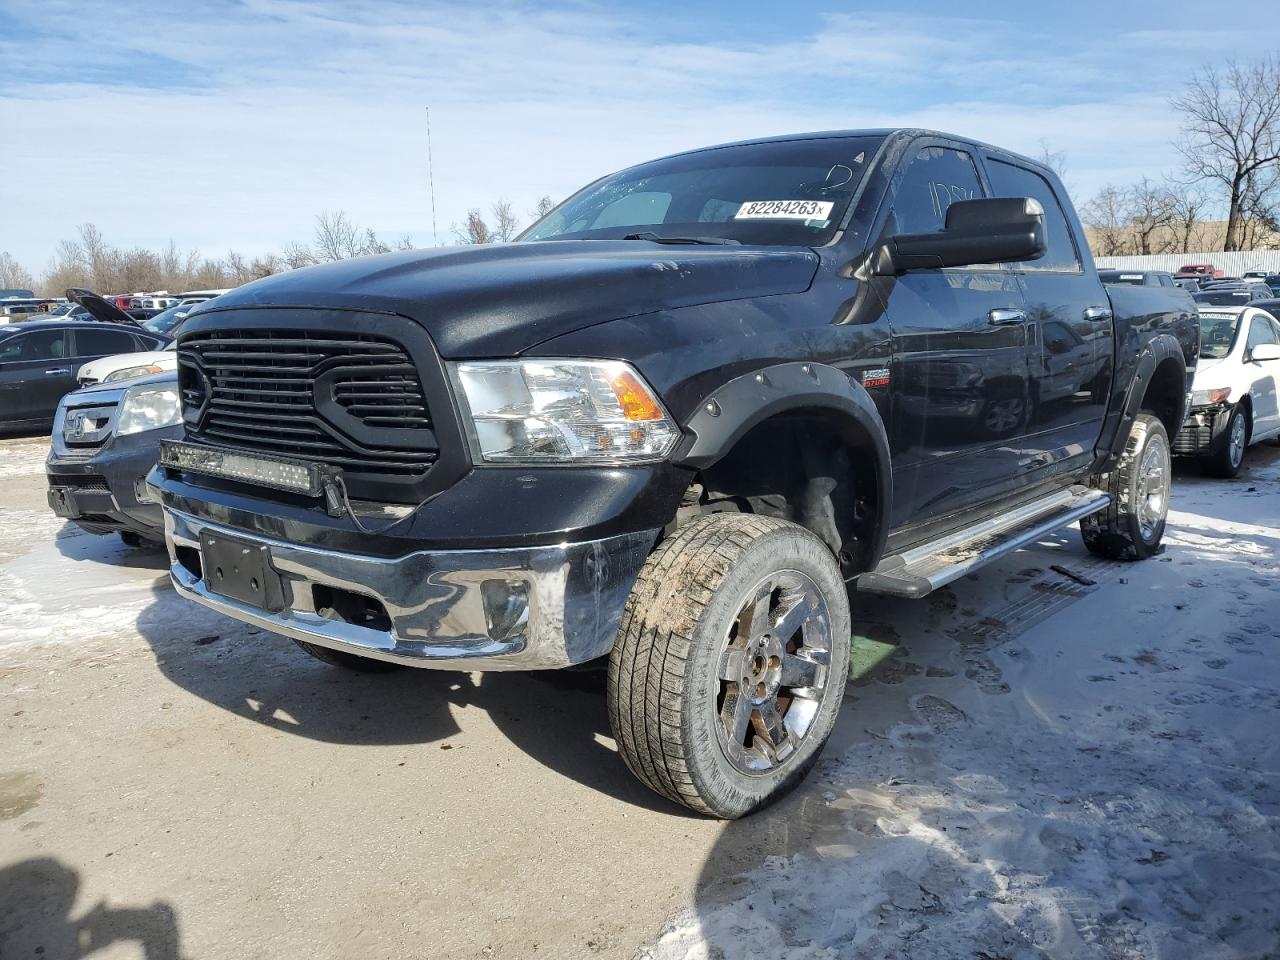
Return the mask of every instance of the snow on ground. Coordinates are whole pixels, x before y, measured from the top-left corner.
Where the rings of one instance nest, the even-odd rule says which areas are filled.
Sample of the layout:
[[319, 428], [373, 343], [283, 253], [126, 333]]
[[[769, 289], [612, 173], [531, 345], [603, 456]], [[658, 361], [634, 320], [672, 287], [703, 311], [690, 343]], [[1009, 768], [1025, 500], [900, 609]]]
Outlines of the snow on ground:
[[0, 480], [7, 480], [12, 478], [44, 473], [45, 460], [49, 453], [50, 444], [48, 438], [9, 440], [0, 445]]
[[[1246, 473], [1232, 483], [1178, 471], [1166, 554], [1141, 564], [1117, 565], [1090, 558], [1074, 531], [1063, 531], [921, 602], [859, 597], [854, 616], [868, 672], [852, 684], [828, 755], [796, 794], [771, 810], [724, 827], [693, 888], [692, 902], [636, 954], [649, 960], [764, 958], [1100, 958], [1120, 960], [1280, 957], [1280, 665], [1280, 449], [1252, 449]], [[10, 498], [0, 501], [0, 661], [38, 657], [40, 644], [76, 645], [83, 657], [104, 659], [169, 638], [234, 637], [255, 631], [176, 597], [167, 584], [163, 550], [130, 550], [115, 537], [97, 537]], [[0, 444], [0, 477], [18, 478], [30, 503], [42, 469], [43, 443]]]
[[[812, 788], [778, 808], [785, 827], [752, 818], [728, 826], [704, 872], [693, 908], [678, 915], [638, 956], [655, 960], [698, 958], [1098, 958], [1121, 960], [1280, 957], [1280, 560], [1280, 451], [1262, 446], [1251, 451], [1248, 472], [1235, 482], [1211, 481], [1179, 468], [1165, 555], [1137, 565], [1096, 564], [1069, 531], [923, 604], [875, 598], [854, 612], [903, 639], [893, 656], [851, 690], [840, 721], [847, 742], [829, 748]], [[735, 871], [744, 849], [764, 851], [763, 865]], [[1047, 569], [1053, 563], [1100, 583], [1087, 587]]]

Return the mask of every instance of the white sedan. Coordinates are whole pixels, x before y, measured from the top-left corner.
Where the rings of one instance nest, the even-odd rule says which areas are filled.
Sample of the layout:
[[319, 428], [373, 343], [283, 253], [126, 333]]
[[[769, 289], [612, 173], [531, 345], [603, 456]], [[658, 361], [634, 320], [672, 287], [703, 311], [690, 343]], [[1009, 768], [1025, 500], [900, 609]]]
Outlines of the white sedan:
[[1217, 476], [1232, 477], [1239, 472], [1248, 445], [1267, 439], [1280, 437], [1280, 399], [1276, 393], [1280, 378], [1280, 324], [1269, 312], [1255, 307], [1205, 307], [1201, 308], [1201, 354], [1194, 377], [1192, 399], [1188, 415], [1174, 442], [1174, 453], [1202, 457], [1208, 469]]

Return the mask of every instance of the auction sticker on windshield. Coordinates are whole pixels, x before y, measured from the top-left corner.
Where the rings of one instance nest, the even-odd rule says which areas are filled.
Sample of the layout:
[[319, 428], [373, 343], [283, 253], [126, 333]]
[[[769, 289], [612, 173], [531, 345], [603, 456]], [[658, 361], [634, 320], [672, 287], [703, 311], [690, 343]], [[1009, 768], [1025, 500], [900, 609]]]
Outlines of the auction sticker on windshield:
[[834, 205], [833, 201], [792, 200], [763, 200], [744, 202], [735, 214], [734, 219], [794, 219], [798, 220], [827, 219]]

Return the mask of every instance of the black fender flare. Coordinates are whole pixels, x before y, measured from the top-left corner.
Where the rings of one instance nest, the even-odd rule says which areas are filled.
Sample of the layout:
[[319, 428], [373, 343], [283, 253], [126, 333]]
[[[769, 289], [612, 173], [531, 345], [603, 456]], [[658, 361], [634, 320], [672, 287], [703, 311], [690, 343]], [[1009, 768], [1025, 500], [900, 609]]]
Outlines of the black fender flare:
[[847, 418], [870, 445], [876, 479], [878, 508], [869, 540], [873, 566], [882, 553], [888, 533], [892, 502], [891, 457], [887, 433], [877, 407], [863, 386], [835, 366], [813, 362], [787, 362], [768, 366], [728, 381], [706, 396], [684, 426], [686, 436], [675, 456], [676, 465], [697, 470], [711, 466], [728, 453], [739, 440], [756, 425], [780, 413], [801, 409], [831, 411]]
[[1186, 387], [1186, 361], [1181, 344], [1175, 337], [1167, 333], [1160, 333], [1153, 337], [1145, 344], [1136, 361], [1134, 372], [1126, 391], [1120, 424], [1113, 439], [1109, 457], [1113, 461], [1121, 455], [1127, 442], [1132, 424], [1138, 415], [1148, 387], [1158, 367], [1167, 360], [1174, 360], [1182, 373], [1181, 381], [1184, 385], [1178, 394], [1177, 422], [1181, 423], [1185, 417], [1187, 404]]

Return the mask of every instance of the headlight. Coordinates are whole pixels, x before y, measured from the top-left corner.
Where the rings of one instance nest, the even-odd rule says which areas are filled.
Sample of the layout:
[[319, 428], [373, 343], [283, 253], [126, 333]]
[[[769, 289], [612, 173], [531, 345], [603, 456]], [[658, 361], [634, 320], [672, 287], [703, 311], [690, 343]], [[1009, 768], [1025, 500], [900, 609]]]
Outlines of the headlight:
[[570, 360], [530, 360], [526, 361], [461, 362], [454, 367], [456, 379], [468, 407], [473, 427], [473, 444], [480, 459], [493, 463], [542, 462], [636, 462], [662, 459], [672, 450], [680, 434], [655, 395], [631, 365], [616, 361]]
[[126, 435], [173, 425], [180, 422], [181, 412], [177, 384], [136, 387], [127, 391], [123, 400], [116, 430], [118, 435]]
[[1192, 392], [1191, 402], [1192, 406], [1206, 406], [1225, 403], [1230, 399], [1231, 388], [1216, 388], [1205, 390], [1197, 390]]
[[135, 378], [163, 372], [163, 368], [155, 364], [126, 367], [113, 372], [103, 379], [103, 383]]

